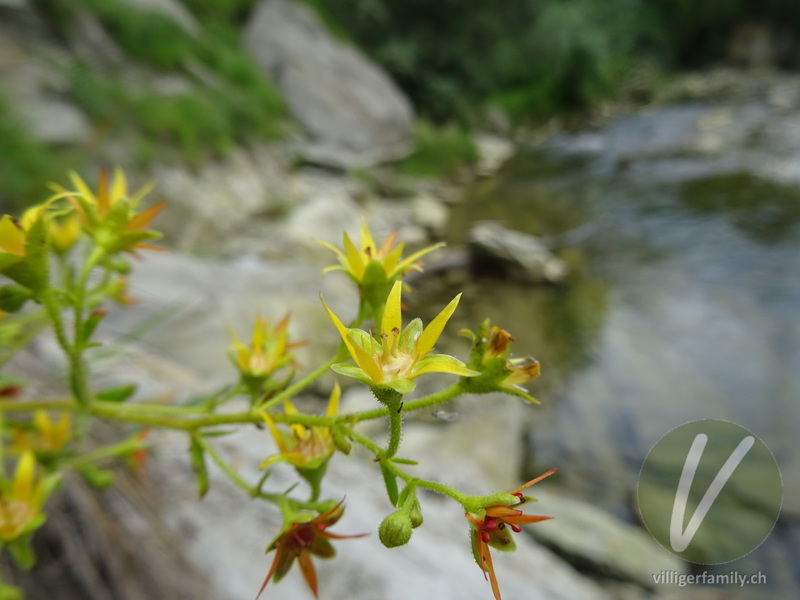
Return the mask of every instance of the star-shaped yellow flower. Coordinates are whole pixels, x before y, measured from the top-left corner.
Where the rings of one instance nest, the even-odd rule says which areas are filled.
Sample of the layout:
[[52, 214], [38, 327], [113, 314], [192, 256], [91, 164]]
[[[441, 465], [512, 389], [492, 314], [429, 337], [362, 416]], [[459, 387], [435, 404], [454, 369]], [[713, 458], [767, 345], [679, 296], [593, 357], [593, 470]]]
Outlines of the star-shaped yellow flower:
[[[146, 229], [165, 206], [165, 202], [159, 203], [141, 212], [136, 212], [141, 201], [153, 188], [152, 183], [145, 186], [132, 195], [128, 194], [127, 181], [123, 171], [117, 168], [110, 184], [107, 171], [102, 169], [96, 192], [92, 191], [83, 179], [74, 171], [69, 173], [70, 179], [77, 192], [70, 200], [85, 231], [91, 235], [96, 243], [110, 252], [126, 251], [133, 252], [137, 249], [157, 249], [143, 242], [161, 237], [160, 233]], [[64, 192], [63, 188], [56, 186], [57, 191]]]
[[46, 518], [41, 509], [48, 495], [55, 486], [56, 480], [52, 478], [42, 478], [36, 471], [36, 463], [33, 452], [29, 451], [22, 454], [17, 464], [14, 476], [11, 481], [0, 481], [0, 542], [10, 542], [22, 535], [30, 532], [41, 526]]
[[356, 246], [345, 232], [343, 236], [343, 251], [324, 241], [317, 241], [337, 254], [340, 264], [327, 267], [323, 270], [323, 274], [336, 270], [340, 270], [347, 274], [356, 284], [361, 285], [368, 276], [368, 267], [376, 264], [385, 279], [391, 281], [409, 269], [422, 270], [417, 261], [423, 256], [445, 244], [439, 243], [429, 246], [404, 259], [402, 258], [405, 242], [400, 242], [396, 247], [397, 231], [393, 231], [380, 246], [376, 244], [365, 220], [361, 220], [361, 236], [360, 245]]
[[[278, 429], [269, 414], [265, 413], [264, 418], [281, 453], [268, 457], [260, 466], [261, 470], [278, 462], [287, 462], [296, 467], [304, 469], [315, 469], [326, 463], [336, 449], [330, 427], [320, 426], [307, 427], [300, 424], [291, 425], [291, 434]], [[338, 405], [341, 394], [341, 388], [337, 383], [330, 396], [325, 416], [336, 416], [338, 409]], [[298, 414], [297, 410], [292, 403], [287, 400], [284, 404], [286, 414]]]
[[359, 329], [345, 327], [335, 314], [323, 303], [326, 311], [339, 332], [356, 365], [344, 363], [335, 364], [332, 368], [339, 373], [359, 380], [373, 388], [390, 388], [404, 395], [412, 392], [415, 386], [413, 379], [426, 373], [441, 372], [471, 377], [481, 374], [466, 367], [464, 363], [453, 357], [441, 354], [430, 354], [448, 321], [457, 307], [461, 294], [457, 295], [423, 330], [421, 319], [414, 319], [402, 330], [401, 303], [402, 282], [398, 280], [393, 286], [386, 303], [382, 318], [379, 339], [374, 338], [370, 333]]

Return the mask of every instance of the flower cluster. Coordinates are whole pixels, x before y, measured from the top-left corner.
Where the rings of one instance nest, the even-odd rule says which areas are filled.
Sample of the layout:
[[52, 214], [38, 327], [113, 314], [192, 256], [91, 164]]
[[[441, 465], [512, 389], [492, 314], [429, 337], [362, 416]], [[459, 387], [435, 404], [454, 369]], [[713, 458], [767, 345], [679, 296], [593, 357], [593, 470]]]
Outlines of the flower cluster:
[[[0, 217], [0, 367], [47, 326], [65, 358], [67, 397], [35, 398], [24, 380], [0, 373], [0, 454], [17, 460], [12, 478], [5, 477], [5, 461], [0, 460], [0, 550], [8, 551], [22, 569], [33, 565], [31, 536], [45, 521], [44, 505], [64, 470], [73, 470], [94, 486], [105, 487], [115, 482], [108, 460], [122, 461], [141, 478], [147, 475], [148, 433], [154, 428], [169, 428], [187, 435], [189, 460], [201, 498], [212, 484], [209, 461], [250, 497], [271, 504], [282, 516], [281, 531], [266, 547], [274, 555], [258, 594], [287, 575], [296, 563], [314, 597], [319, 593], [314, 559], [332, 559], [336, 540], [362, 537], [367, 534], [343, 535], [330, 531], [344, 516], [344, 500], [323, 496], [331, 462], [344, 460], [354, 445], [371, 456], [376, 477], [382, 478], [388, 503], [377, 533], [384, 546], [393, 548], [410, 543], [414, 531], [424, 524], [420, 487], [448, 496], [466, 516], [475, 560], [499, 600], [500, 592], [489, 549], [514, 550], [513, 532], [549, 517], [528, 515], [519, 508], [528, 500], [521, 491], [553, 473], [549, 471], [512, 492], [470, 497], [444, 484], [419, 477], [414, 459], [399, 454], [406, 414], [435, 407], [468, 393], [472, 402], [479, 395], [498, 391], [536, 402], [521, 386], [539, 376], [539, 363], [530, 357], [511, 357], [511, 333], [486, 321], [470, 337], [473, 345], [466, 360], [436, 351], [462, 297], [458, 292], [426, 326], [420, 318], [404, 318], [403, 294], [411, 291], [402, 279], [409, 270], [422, 270], [421, 259], [442, 244], [434, 244], [404, 257], [405, 245], [394, 231], [379, 245], [362, 219], [359, 244], [344, 233], [342, 249], [322, 241], [339, 260], [322, 273], [341, 271], [357, 285], [357, 316], [346, 325], [322, 299], [322, 308], [341, 340], [331, 358], [307, 372], [295, 359], [295, 349], [306, 343], [289, 339], [289, 314], [275, 322], [257, 313], [250, 335], [244, 341], [232, 328], [227, 357], [236, 369], [235, 377], [218, 389], [175, 405], [165, 397], [147, 398], [134, 384], [98, 389], [86, 355], [99, 345], [97, 329], [108, 312], [109, 301], [126, 304], [134, 301], [128, 293], [129, 254], [155, 249], [149, 244], [161, 235], [150, 226], [166, 204], [143, 205], [152, 185], [131, 193], [123, 171], [101, 171], [95, 189], [75, 172], [69, 173], [69, 189], [53, 185], [54, 194], [17, 217]], [[277, 449], [267, 453], [253, 482], [230, 463], [216, 445], [237, 425], [251, 427], [266, 445], [270, 435]], [[86, 436], [90, 419], [101, 419], [124, 425], [128, 434], [120, 441], [88, 447]], [[344, 381], [368, 387], [378, 402], [371, 409], [339, 413]], [[434, 373], [453, 375], [444, 389], [416, 398], [418, 379]], [[273, 472], [288, 468], [298, 480], [294, 485], [275, 488]], [[365, 421], [379, 421], [387, 433], [376, 442], [361, 428]], [[0, 582], [0, 597], [20, 597], [17, 590]], [[303, 411], [326, 396], [327, 407]]]

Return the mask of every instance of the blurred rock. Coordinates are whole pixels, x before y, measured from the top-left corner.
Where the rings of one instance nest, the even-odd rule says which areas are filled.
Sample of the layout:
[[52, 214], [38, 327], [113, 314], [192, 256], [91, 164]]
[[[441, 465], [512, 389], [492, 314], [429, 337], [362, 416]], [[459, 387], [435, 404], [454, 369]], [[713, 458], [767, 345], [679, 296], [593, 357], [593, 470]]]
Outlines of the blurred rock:
[[71, 103], [54, 98], [41, 97], [30, 101], [22, 103], [17, 106], [17, 112], [27, 125], [28, 131], [32, 136], [42, 142], [54, 144], [71, 144], [75, 145], [89, 141], [93, 133], [93, 129], [87, 117]]
[[667, 570], [682, 573], [688, 572], [686, 563], [666, 552], [645, 530], [618, 520], [611, 515], [593, 506], [551, 491], [546, 485], [530, 491], [547, 510], [539, 510], [538, 504], [530, 508], [535, 514], [544, 514], [555, 517], [552, 521], [542, 523], [537, 527], [527, 529], [534, 537], [570, 559], [572, 563], [608, 576], [634, 582], [649, 589], [655, 586], [652, 575]]
[[412, 202], [412, 212], [415, 223], [430, 233], [438, 236], [442, 235], [447, 225], [450, 213], [449, 209], [446, 204], [436, 197], [426, 194], [421, 194], [414, 198]]
[[406, 156], [412, 149], [413, 110], [409, 102], [384, 72], [353, 48], [333, 38], [307, 6], [288, 0], [264, 0], [256, 8], [245, 32], [245, 45], [260, 67], [281, 89], [295, 118], [301, 123], [312, 139], [300, 149], [301, 156], [312, 162], [346, 169], [372, 165]]
[[235, 236], [238, 228], [258, 214], [281, 213], [293, 197], [279, 152], [266, 146], [254, 146], [247, 148], [235, 148], [223, 159], [206, 163], [199, 172], [187, 165], [163, 162], [155, 166], [153, 178], [158, 184], [152, 196], [168, 200], [169, 209], [159, 216], [159, 230], [164, 232], [167, 242], [174, 247], [210, 254], [229, 237]]
[[477, 174], [481, 176], [489, 176], [493, 175], [513, 156], [515, 149], [514, 144], [505, 138], [488, 134], [480, 134], [475, 136], [474, 141], [476, 145], [478, 153], [478, 162], [476, 168]]
[[567, 274], [567, 265], [554, 255], [537, 237], [512, 230], [493, 222], [483, 222], [473, 226], [468, 235], [473, 261], [476, 267], [507, 272], [514, 278], [531, 283], [550, 282], [554, 283], [563, 281]]

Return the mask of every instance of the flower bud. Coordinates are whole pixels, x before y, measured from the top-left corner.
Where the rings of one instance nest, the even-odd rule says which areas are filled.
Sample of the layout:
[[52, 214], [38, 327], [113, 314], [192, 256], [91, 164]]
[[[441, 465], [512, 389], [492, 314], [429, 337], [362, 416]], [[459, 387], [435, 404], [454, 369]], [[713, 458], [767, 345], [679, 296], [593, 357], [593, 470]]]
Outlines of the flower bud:
[[405, 545], [411, 539], [413, 525], [410, 517], [402, 511], [397, 511], [385, 517], [379, 528], [379, 537], [384, 546], [391, 548]]
[[423, 518], [419, 501], [415, 499], [412, 507], [409, 513], [409, 517], [413, 528], [419, 527], [423, 522]]

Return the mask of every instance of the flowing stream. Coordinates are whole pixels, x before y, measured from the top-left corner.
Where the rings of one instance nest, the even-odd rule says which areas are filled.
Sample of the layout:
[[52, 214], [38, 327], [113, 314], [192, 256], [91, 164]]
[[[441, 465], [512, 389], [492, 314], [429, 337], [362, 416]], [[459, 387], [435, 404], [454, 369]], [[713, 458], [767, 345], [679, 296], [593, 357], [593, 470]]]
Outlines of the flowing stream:
[[[543, 147], [523, 153], [495, 179], [477, 184], [455, 211], [449, 241], [462, 242], [470, 223], [491, 218], [521, 231], [554, 237], [588, 223], [593, 234], [578, 245], [560, 250], [573, 269], [570, 281], [562, 286], [530, 287], [491, 277], [471, 281], [458, 312], [459, 326], [470, 326], [486, 317], [515, 334], [517, 352], [530, 352], [542, 362], [542, 375], [529, 389], [543, 401], [528, 429], [528, 474], [558, 464], [562, 483], [572, 492], [628, 520], [637, 521], [635, 488], [640, 466], [649, 449], [663, 434], [688, 421], [705, 418], [729, 419], [751, 430], [768, 445], [783, 471], [784, 509], [775, 531], [757, 551], [735, 563], [715, 567], [717, 571], [766, 572], [771, 592], [797, 598], [800, 582], [795, 556], [800, 546], [798, 493], [800, 474], [800, 318], [800, 189], [754, 175], [740, 154], [693, 155], [671, 140], [690, 136], [704, 107], [692, 105], [619, 120], [603, 133], [561, 137]], [[742, 111], [752, 118], [764, 114], [757, 105]], [[645, 130], [649, 154], [640, 148]]]

